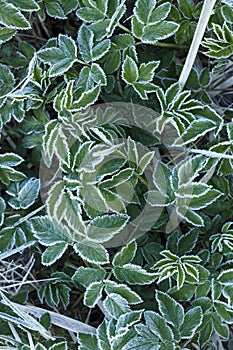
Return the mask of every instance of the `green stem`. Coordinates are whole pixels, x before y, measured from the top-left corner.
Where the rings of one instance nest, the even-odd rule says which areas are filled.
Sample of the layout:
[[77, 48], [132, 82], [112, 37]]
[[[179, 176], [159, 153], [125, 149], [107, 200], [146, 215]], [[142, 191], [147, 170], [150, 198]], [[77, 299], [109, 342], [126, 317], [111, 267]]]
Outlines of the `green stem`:
[[[168, 48], [188, 49], [188, 46], [186, 45], [178, 45], [174, 43], [164, 43], [158, 42], [152, 45], [155, 45], [153, 46]], [[120, 28], [126, 32], [132, 35], [131, 30], [126, 27], [120, 23], [118, 23], [118, 27]], [[140, 41], [135, 44], [136, 46], [139, 45], [144, 44], [144, 43]]]
[[118, 27], [122, 29], [128, 33], [131, 34], [131, 31], [126, 27], [120, 23], [118, 23]]
[[145, 179], [144, 180], [142, 176], [138, 175], [137, 174], [138, 179], [145, 185], [148, 190], [149, 188], [149, 186], [146, 180]]
[[[150, 44], [157, 47], [171, 48], [182, 49], [188, 49], [188, 46], [184, 45], [178, 45], [174, 43], [168, 43], [160, 42], [156, 42], [158, 43]], [[134, 45], [139, 45], [144, 44], [144, 43], [140, 41], [141, 42], [138, 42]]]

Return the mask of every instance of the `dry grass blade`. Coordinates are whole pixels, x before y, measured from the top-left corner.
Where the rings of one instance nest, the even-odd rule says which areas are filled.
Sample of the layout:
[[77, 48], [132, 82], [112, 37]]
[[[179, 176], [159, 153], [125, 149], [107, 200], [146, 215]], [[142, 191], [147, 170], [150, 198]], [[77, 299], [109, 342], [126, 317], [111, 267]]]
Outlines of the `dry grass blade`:
[[216, 0], [205, 0], [203, 6], [201, 13], [195, 32], [189, 51], [184, 65], [179, 79], [179, 82], [182, 88], [184, 87], [188, 78], [193, 65], [200, 45], [206, 28], [213, 9], [215, 4]]
[[51, 322], [52, 324], [67, 330], [70, 331], [77, 333], [79, 332], [84, 333], [95, 333], [96, 329], [93, 327], [76, 320], [45, 309], [33, 306], [27, 305], [21, 305], [16, 303], [12, 303], [13, 306], [22, 312], [26, 314], [32, 314], [37, 317], [40, 317], [46, 313], [50, 314]]

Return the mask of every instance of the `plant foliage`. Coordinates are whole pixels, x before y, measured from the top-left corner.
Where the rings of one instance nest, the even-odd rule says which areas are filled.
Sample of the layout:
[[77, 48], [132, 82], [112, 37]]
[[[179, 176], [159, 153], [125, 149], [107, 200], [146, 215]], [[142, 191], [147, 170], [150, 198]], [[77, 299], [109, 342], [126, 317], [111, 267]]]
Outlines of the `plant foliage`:
[[[39, 350], [133, 350], [232, 349], [233, 321], [233, 140], [232, 103], [233, 7], [230, 1], [217, 2], [212, 12], [206, 12], [207, 1], [180, 0], [176, 2], [163, 0], [52, 0], [0, 0], [0, 187], [0, 274], [0, 349]], [[200, 15], [209, 19], [197, 56], [187, 81], [180, 83], [191, 42], [196, 43], [198, 35], [194, 34]]]

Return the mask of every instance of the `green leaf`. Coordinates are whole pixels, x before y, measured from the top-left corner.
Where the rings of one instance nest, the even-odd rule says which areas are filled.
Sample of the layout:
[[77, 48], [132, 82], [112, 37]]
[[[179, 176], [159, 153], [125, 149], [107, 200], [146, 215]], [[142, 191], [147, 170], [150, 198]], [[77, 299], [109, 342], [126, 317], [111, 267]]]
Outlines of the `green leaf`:
[[66, 341], [62, 341], [62, 342], [57, 343], [53, 345], [48, 349], [50, 350], [68, 350], [67, 342]]
[[146, 191], [145, 197], [146, 201], [152, 206], [159, 207], [163, 207], [169, 205], [171, 201], [170, 202], [170, 198], [166, 195], [156, 190], [152, 190], [147, 192]]
[[122, 50], [127, 49], [127, 48], [135, 45], [135, 41], [132, 35], [128, 34], [120, 34], [112, 37], [112, 42], [116, 44], [118, 49]]
[[13, 73], [10, 70], [6, 65], [0, 64], [0, 84], [1, 82], [0, 91], [0, 97], [2, 97], [7, 94], [12, 90], [14, 83], [15, 82]]
[[140, 296], [126, 285], [124, 284], [118, 284], [115, 282], [108, 280], [105, 283], [105, 290], [107, 294], [115, 293], [120, 295], [127, 300], [129, 304], [138, 304], [142, 302], [142, 300]]
[[8, 152], [4, 154], [0, 154], [0, 166], [6, 166], [13, 167], [18, 165], [22, 163], [25, 160], [22, 157], [17, 154], [13, 153], [8, 153]]
[[104, 65], [104, 69], [106, 73], [107, 74], [111, 74], [116, 71], [119, 67], [121, 62], [121, 55], [120, 51], [118, 51], [111, 53], [110, 51], [106, 56], [106, 60]]
[[[143, 325], [136, 325], [135, 327], [138, 334], [138, 335], [128, 342], [125, 348], [125, 350], [159, 350], [160, 348], [159, 339], [147, 326]], [[168, 350], [168, 343], [166, 343], [167, 348]]]
[[155, 84], [149, 83], [139, 82], [137, 82], [132, 85], [134, 90], [137, 92], [141, 99], [146, 100], [144, 99], [148, 99], [147, 93], [155, 92], [157, 90], [157, 86]]
[[0, 0], [0, 23], [4, 25], [8, 28], [15, 29], [21, 29], [25, 30], [30, 28], [30, 24], [17, 7], [10, 3], [5, 3], [5, 1]]
[[98, 64], [93, 63], [91, 67], [83, 67], [81, 71], [80, 72], [78, 82], [78, 86], [83, 87], [84, 90], [86, 91], [94, 88], [95, 84], [102, 85], [106, 85], [107, 83], [105, 72], [103, 70]]
[[48, 247], [46, 249], [43, 253], [42, 256], [42, 264], [46, 266], [49, 266], [56, 262], [58, 260], [59, 260], [66, 250], [69, 244], [62, 242], [59, 243], [55, 243], [55, 244]]
[[175, 142], [175, 145], [185, 145], [185, 144], [193, 142], [207, 133], [217, 128], [215, 123], [208, 120], [202, 119], [198, 119], [200, 120], [195, 120], [192, 122], [190, 124], [181, 135], [179, 139]]
[[189, 158], [178, 165], [178, 171], [179, 185], [189, 183], [197, 176], [198, 176], [200, 171], [201, 171], [205, 164], [206, 159], [201, 155], [196, 155], [198, 156], [189, 157]]
[[204, 222], [202, 217], [194, 211], [186, 206], [181, 206], [177, 207], [177, 212], [180, 217], [185, 219], [188, 222], [195, 226], [204, 226]]
[[[89, 223], [88, 228], [90, 232], [89, 238], [97, 241], [106, 238], [107, 241], [108, 239], [108, 232], [106, 231], [106, 227], [102, 232], [101, 224], [101, 220], [104, 221], [104, 219], [101, 215], [102, 219], [97, 219], [95, 213], [106, 213], [108, 210], [107, 204], [98, 188], [96, 186], [92, 185], [84, 185], [80, 192], [84, 202], [84, 207], [86, 211], [90, 218], [94, 217], [94, 219]], [[110, 218], [106, 218], [106, 224]], [[109, 232], [110, 237], [111, 236], [111, 232]], [[92, 215], [92, 212], [94, 212], [94, 215]], [[95, 220], [97, 221], [92, 221]]]
[[26, 209], [30, 207], [35, 201], [38, 196], [40, 188], [40, 180], [35, 178], [31, 178], [31, 179], [26, 180], [21, 183], [18, 190], [14, 195], [14, 197], [11, 197], [8, 202], [10, 206], [16, 209]]
[[128, 284], [136, 284], [141, 285], [150, 284], [156, 279], [157, 275], [158, 274], [148, 272], [144, 269], [137, 265], [131, 264], [126, 264], [120, 267], [118, 266], [114, 268], [113, 272], [116, 278], [122, 281], [126, 280]]
[[[104, 188], [106, 189], [116, 187], [126, 182], [132, 178], [134, 171], [134, 169], [128, 168], [126, 169], [121, 170], [114, 175], [113, 174], [112, 178], [102, 181], [101, 182], [99, 186], [101, 187], [99, 188]], [[112, 160], [111, 163], [113, 164], [109, 164], [111, 165], [110, 171], [111, 171], [111, 167], [115, 173], [114, 167], [114, 163], [116, 167], [117, 164], [118, 166], [116, 157], [113, 162]], [[119, 160], [119, 165], [116, 170], [118, 170], [120, 165], [120, 168], [123, 164], [124, 166], [123, 162], [120, 161], [120, 157]], [[106, 164], [106, 162], [104, 165], [104, 169]], [[110, 175], [110, 173], [109, 173], [105, 175]]]
[[233, 51], [233, 35], [231, 30], [226, 22], [224, 22], [222, 28], [219, 24], [213, 23], [213, 25], [212, 25], [214, 33], [217, 37], [217, 39], [209, 38], [205, 38], [205, 42], [204, 40], [201, 45], [209, 49], [205, 54], [210, 57], [213, 58], [220, 59], [227, 58], [231, 56]]
[[233, 268], [229, 269], [228, 269], [221, 272], [218, 277], [217, 280], [224, 285], [231, 285], [233, 282]]
[[100, 59], [109, 51], [111, 44], [110, 40], [108, 39], [106, 39], [101, 42], [95, 45], [92, 50], [92, 61], [95, 61]]
[[154, 333], [160, 338], [162, 342], [165, 342], [172, 341], [174, 336], [173, 337], [173, 333], [171, 329], [166, 323], [163, 317], [162, 317], [158, 314], [152, 311], [145, 311], [144, 314], [146, 324], [153, 333]]
[[97, 338], [95, 334], [92, 334], [78, 333], [78, 341], [80, 345], [78, 349], [81, 350], [94, 350], [98, 349], [98, 345]]
[[201, 345], [207, 344], [205, 343], [208, 342], [213, 332], [213, 327], [212, 318], [210, 313], [209, 313], [205, 315], [204, 316], [203, 323], [203, 327], [201, 328], [200, 333], [199, 340]]
[[223, 323], [221, 318], [220, 315], [213, 315], [212, 320], [215, 331], [219, 334], [221, 338], [225, 339], [229, 339], [229, 330], [228, 325], [227, 325]]
[[39, 216], [31, 219], [31, 223], [32, 231], [35, 237], [39, 240], [40, 244], [44, 245], [45, 246], [51, 246], [57, 243], [68, 243], [69, 241], [68, 239], [48, 217], [49, 216]]
[[187, 233], [181, 236], [178, 241], [177, 248], [177, 253], [181, 256], [188, 253], [192, 251], [196, 245], [197, 241], [198, 241], [199, 231], [198, 229], [192, 229]]
[[125, 332], [126, 334], [131, 326], [140, 320], [142, 314], [142, 310], [138, 310], [140, 311], [131, 311], [127, 313], [121, 315], [117, 321], [116, 328], [116, 334], [121, 334], [121, 337]]
[[55, 151], [55, 147], [57, 139], [59, 124], [57, 120], [51, 120], [45, 125], [45, 129], [43, 137], [43, 142], [42, 147], [43, 151], [42, 153], [45, 164], [49, 167], [51, 164]]
[[[118, 7], [117, 5], [113, 14], [113, 9], [111, 9], [111, 5], [109, 4], [108, 10], [108, 14], [110, 17], [111, 18], [108, 26], [106, 29], [107, 33], [108, 33], [108, 37], [112, 36], [113, 33], [120, 20], [123, 16], [125, 13], [127, 9], [125, 5], [124, 4], [126, 0], [121, 1], [123, 2], [117, 2], [116, 5], [118, 4]], [[109, 14], [112, 13], [111, 15]], [[111, 1], [113, 0], [109, 0]]]
[[[45, 346], [40, 343], [37, 343], [35, 347], [35, 350], [47, 350], [46, 347], [43, 347]], [[41, 318], [40, 321], [41, 323]]]
[[120, 295], [115, 293], [110, 293], [105, 299], [103, 304], [108, 313], [115, 319], [118, 319], [121, 315], [130, 311], [127, 300]]
[[[215, 300], [214, 305], [215, 308], [217, 312], [221, 318], [223, 320], [228, 323], [231, 323], [233, 318], [233, 314], [232, 309], [230, 305], [224, 302], [219, 300]], [[220, 284], [218, 285], [219, 291], [218, 295], [216, 295], [218, 293], [215, 293], [215, 294], [218, 299], [220, 297], [222, 289], [222, 285]]]
[[108, 263], [109, 261], [109, 256], [107, 251], [104, 247], [97, 243], [92, 242], [88, 242], [80, 243], [76, 242], [74, 246], [74, 250], [80, 255], [82, 259], [84, 259], [92, 263], [103, 264]]
[[141, 22], [146, 24], [149, 20], [149, 18], [155, 6], [157, 1], [155, 0], [137, 0], [135, 5], [134, 12], [135, 15], [137, 19]]
[[80, 28], [78, 35], [78, 43], [80, 52], [82, 57], [84, 61], [88, 63], [88, 62], [98, 60], [104, 56], [109, 50], [111, 45], [110, 39], [106, 39], [99, 43], [94, 46], [94, 34], [92, 30], [88, 27], [86, 25], [82, 25]]
[[149, 61], [151, 62], [143, 63], [141, 64], [139, 70], [139, 78], [140, 82], [151, 82], [154, 76], [154, 73], [155, 71], [158, 67], [160, 63], [160, 61]]
[[122, 68], [122, 79], [127, 83], [131, 84], [137, 81], [138, 79], [138, 70], [137, 66], [135, 62], [131, 57], [127, 56], [123, 63]]
[[49, 74], [52, 77], [58, 76], [63, 74], [71, 68], [75, 61], [77, 57], [77, 47], [73, 39], [63, 34], [59, 34], [57, 41], [57, 47], [41, 49], [37, 54], [40, 60], [50, 65]]
[[15, 29], [8, 28], [2, 27], [4, 28], [0, 28], [0, 45], [3, 45], [1, 44], [8, 41], [15, 35], [16, 31]]
[[192, 0], [179, 0], [178, 2], [179, 4], [179, 8], [182, 13], [186, 18], [191, 19], [193, 18], [193, 12], [194, 4]]
[[94, 88], [87, 91], [81, 93], [81, 94], [77, 100], [73, 102], [72, 106], [68, 109], [72, 112], [75, 112], [85, 109], [94, 103], [98, 99], [101, 89], [101, 87], [99, 86], [95, 86]]
[[194, 210], [201, 209], [208, 206], [209, 205], [216, 201], [222, 194], [220, 191], [213, 189], [209, 189], [209, 191], [198, 197], [193, 197], [190, 202], [189, 205], [190, 208]]
[[183, 266], [178, 264], [177, 267], [177, 288], [178, 290], [183, 287], [185, 280], [186, 276], [185, 275], [185, 270]]
[[87, 227], [87, 234], [88, 238], [94, 241], [99, 243], [108, 241], [109, 240], [123, 229], [127, 223], [129, 219], [128, 215], [116, 214], [106, 215], [108, 214], [97, 217], [90, 221]]
[[132, 20], [131, 24], [132, 22], [132, 33], [136, 38], [140, 39], [142, 37], [143, 33], [144, 24], [140, 21], [138, 20], [136, 16], [133, 16]]
[[89, 307], [91, 308], [95, 306], [98, 302], [102, 295], [102, 291], [104, 286], [102, 282], [92, 282], [87, 288], [85, 293], [84, 296], [84, 304]]
[[180, 45], [185, 44], [188, 42], [191, 42], [196, 28], [196, 23], [192, 21], [188, 20], [183, 20], [180, 24], [180, 26], [178, 30], [176, 31], [175, 35], [175, 39], [176, 43]]
[[137, 247], [136, 241], [134, 240], [130, 242], [117, 253], [115, 255], [112, 262], [113, 266], [122, 266], [126, 264], [131, 263], [136, 253]]
[[97, 329], [98, 347], [98, 349], [102, 349], [111, 350], [111, 343], [109, 331], [110, 327], [110, 323], [105, 319], [103, 321]]
[[209, 68], [204, 68], [201, 72], [199, 79], [200, 83], [202, 87], [206, 87], [210, 84], [211, 80], [211, 75], [209, 70], [207, 69]]
[[159, 309], [162, 315], [165, 320], [176, 328], [179, 329], [180, 325], [183, 324], [184, 320], [184, 310], [182, 306], [167, 294], [163, 292], [159, 291], [156, 291], [156, 299], [158, 303]]
[[160, 22], [166, 19], [171, 9], [171, 4], [168, 2], [166, 2], [157, 7], [151, 14], [149, 18], [149, 23], [152, 24], [159, 22]]
[[66, 19], [66, 17], [63, 9], [60, 2], [55, 0], [55, 1], [50, 2], [46, 2], [46, 10], [49, 16], [59, 19]]
[[208, 185], [204, 183], [191, 182], [186, 184], [181, 184], [181, 186], [179, 188], [178, 196], [182, 198], [186, 198], [195, 199], [200, 197], [201, 196], [206, 194], [210, 191], [211, 187]]
[[180, 25], [174, 22], [170, 21], [163, 20], [165, 21], [160, 22], [150, 25], [145, 26], [143, 32], [142, 38], [141, 38], [144, 43], [153, 44], [157, 43], [158, 41], [163, 40], [171, 36], [178, 30], [179, 26]]
[[76, 0], [68, 0], [70, 1], [62, 0], [56, 0], [54, 1], [46, 1], [45, 4], [46, 10], [49, 16], [59, 19], [66, 19], [68, 14], [73, 11], [78, 7], [78, 1]]
[[183, 323], [180, 327], [180, 331], [182, 339], [183, 338], [189, 339], [191, 338], [195, 335], [197, 328], [201, 325], [203, 317], [203, 315], [202, 310], [200, 306], [199, 306], [189, 309], [185, 315]]
[[[27, 11], [30, 12], [39, 10], [40, 8], [36, 1], [34, 0], [17, 0], [17, 8], [23, 11]], [[15, 1], [13, 0], [7, 1], [12, 4], [15, 5]]]
[[103, 268], [99, 267], [99, 266], [95, 268], [85, 267], [82, 266], [78, 268], [72, 278], [75, 282], [77, 282], [81, 284], [85, 287], [87, 288], [92, 282], [100, 282], [104, 279], [106, 272]]
[[97, 8], [91, 7], [82, 7], [76, 11], [76, 15], [83, 21], [88, 22], [94, 22], [101, 21], [105, 18], [105, 14]]
[[171, 169], [165, 164], [159, 161], [157, 161], [154, 167], [153, 174], [153, 180], [154, 184], [159, 191], [163, 194], [165, 195], [170, 192], [169, 191], [170, 187], [171, 187], [169, 179], [171, 175]]
[[71, 289], [67, 286], [64, 283], [63, 285], [59, 285], [58, 295], [65, 309], [66, 309], [70, 302], [70, 293]]

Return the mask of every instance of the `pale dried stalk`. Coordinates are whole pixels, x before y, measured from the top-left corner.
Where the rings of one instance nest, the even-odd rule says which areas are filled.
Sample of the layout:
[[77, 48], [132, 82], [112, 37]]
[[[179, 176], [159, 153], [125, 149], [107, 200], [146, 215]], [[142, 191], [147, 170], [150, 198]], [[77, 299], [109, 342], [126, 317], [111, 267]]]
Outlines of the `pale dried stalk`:
[[14, 303], [10, 303], [14, 306], [19, 310], [25, 314], [31, 314], [37, 317], [40, 317], [46, 313], [50, 315], [51, 322], [52, 324], [72, 332], [77, 333], [79, 332], [84, 333], [96, 333], [96, 329], [95, 328], [77, 320], [68, 317], [48, 310], [41, 308], [33, 306], [27, 305], [22, 305]]
[[215, 4], [216, 0], [205, 0], [203, 6], [199, 20], [196, 28], [190, 48], [184, 65], [180, 76], [179, 81], [181, 88], [182, 88], [182, 90], [186, 83], [193, 65], [200, 45], [203, 37], [210, 17]]

